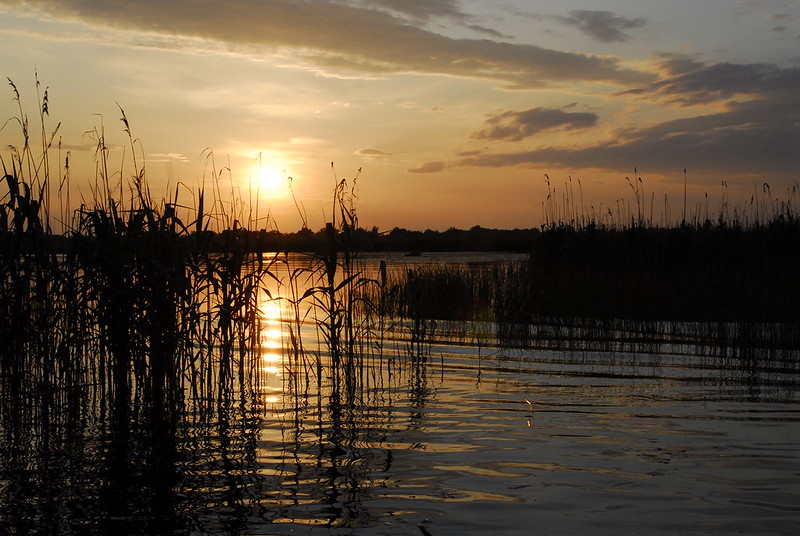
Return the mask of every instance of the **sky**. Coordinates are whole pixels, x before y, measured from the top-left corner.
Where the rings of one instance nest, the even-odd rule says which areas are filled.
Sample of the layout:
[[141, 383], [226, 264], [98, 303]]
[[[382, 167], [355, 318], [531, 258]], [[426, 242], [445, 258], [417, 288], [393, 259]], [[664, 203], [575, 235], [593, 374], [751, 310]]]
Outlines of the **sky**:
[[[115, 185], [125, 188], [142, 167], [154, 198], [175, 196], [189, 205], [192, 193], [213, 183], [223, 199], [231, 191], [247, 208], [230, 204], [257, 224], [294, 232], [304, 223], [316, 230], [331, 218], [331, 193], [337, 180], [355, 178], [359, 224], [367, 228], [446, 229], [452, 227], [528, 228], [542, 225], [546, 203], [585, 214], [600, 214], [639, 202], [657, 219], [681, 212], [686, 189], [690, 207], [711, 199], [712, 211], [724, 200], [745, 203], [756, 194], [789, 197], [800, 181], [800, 4], [794, 0], [558, 0], [192, 0], [0, 0], [0, 72], [14, 84], [30, 124], [38, 125], [43, 92], [48, 94], [47, 133], [59, 125], [50, 157], [61, 176], [69, 152], [71, 199], [91, 200], [97, 173], [97, 137], [103, 135]], [[14, 87], [0, 91], [0, 140], [5, 163], [22, 139]], [[124, 110], [133, 144], [120, 120]]]

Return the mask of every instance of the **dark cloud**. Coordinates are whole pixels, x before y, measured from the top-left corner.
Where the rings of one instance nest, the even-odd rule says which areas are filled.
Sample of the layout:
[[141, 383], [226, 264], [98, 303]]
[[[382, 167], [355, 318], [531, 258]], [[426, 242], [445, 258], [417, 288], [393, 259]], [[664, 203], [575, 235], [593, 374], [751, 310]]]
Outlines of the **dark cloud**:
[[542, 132], [557, 129], [572, 130], [589, 128], [596, 125], [598, 118], [596, 114], [590, 113], [568, 112], [558, 109], [535, 108], [519, 112], [509, 111], [492, 116], [485, 122], [483, 130], [474, 134], [472, 138], [511, 141], [518, 141], [533, 136]]
[[517, 152], [472, 154], [457, 161], [459, 165], [487, 167], [528, 166], [579, 168], [626, 169], [635, 166], [656, 172], [674, 173], [686, 168], [698, 171], [727, 173], [730, 177], [741, 176], [768, 175], [796, 182], [800, 172], [800, 95], [795, 89], [800, 86], [800, 69], [761, 64], [738, 65], [726, 63], [707, 65], [682, 58], [674, 58], [664, 66], [665, 73], [678, 75], [636, 91], [639, 95], [660, 97], [683, 104], [719, 101], [723, 104], [720, 112], [667, 121], [649, 126], [619, 128], [609, 140], [584, 147], [543, 147]]
[[[514, 153], [488, 154], [462, 159], [460, 165], [487, 167], [523, 166], [548, 166], [572, 168], [599, 168], [609, 170], [629, 169], [634, 166], [662, 173], [674, 173], [686, 168], [696, 171], [728, 173], [732, 176], [740, 175], [769, 174], [795, 179], [800, 165], [800, 156], [792, 156], [800, 141], [797, 128], [775, 127], [764, 125], [745, 129], [733, 129], [718, 131], [709, 128], [695, 132], [677, 131], [669, 135], [661, 135], [643, 130], [634, 138], [618, 142], [606, 142], [583, 148], [563, 147], [550, 147]], [[653, 130], [663, 130], [664, 124]]]
[[666, 56], [659, 66], [666, 76], [662, 80], [640, 88], [625, 91], [619, 94], [640, 95], [649, 98], [661, 98], [673, 103], [683, 105], [693, 105], [745, 96], [762, 98], [766, 95], [775, 95], [789, 92], [794, 94], [800, 86], [800, 68], [784, 68], [771, 64], [744, 64], [722, 63], [707, 65], [683, 56]]
[[[49, 16], [80, 20], [89, 24], [170, 35], [201, 38], [222, 42], [241, 50], [296, 50], [306, 61], [332, 71], [344, 70], [369, 73], [417, 72], [496, 80], [512, 88], [540, 87], [563, 81], [581, 80], [624, 85], [640, 85], [654, 80], [652, 74], [626, 68], [615, 58], [552, 50], [532, 45], [516, 44], [483, 39], [456, 39], [430, 31], [382, 9], [372, 9], [359, 5], [320, 0], [314, 2], [293, 0], [231, 0], [224, 2], [165, 2], [160, 0], [29, 0], [24, 6], [43, 11]], [[420, 0], [403, 9], [408, 13], [434, 13], [457, 14], [455, 3], [441, 1], [428, 8]], [[0, 0], [2, 4], [20, 5], [15, 1]]]
[[410, 173], [415, 173], [419, 174], [426, 173], [434, 173], [439, 172], [445, 169], [446, 165], [444, 162], [436, 161], [438, 162], [427, 162], [416, 168], [406, 170]]
[[629, 18], [617, 15], [608, 11], [582, 10], [570, 11], [570, 16], [556, 18], [566, 24], [577, 27], [583, 33], [601, 42], [623, 42], [628, 41], [630, 36], [624, 31], [642, 27], [647, 23], [644, 18]]
[[484, 27], [479, 25], [469, 24], [464, 26], [465, 27], [476, 32], [496, 38], [500, 39], [504, 39], [508, 37], [504, 34], [493, 29]]

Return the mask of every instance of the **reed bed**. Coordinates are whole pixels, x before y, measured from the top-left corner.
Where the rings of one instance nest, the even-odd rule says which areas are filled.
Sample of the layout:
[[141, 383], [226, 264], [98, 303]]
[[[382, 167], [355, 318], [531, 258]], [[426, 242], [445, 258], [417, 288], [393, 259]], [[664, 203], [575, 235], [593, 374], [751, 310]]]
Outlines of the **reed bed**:
[[[710, 320], [719, 335], [756, 340], [755, 346], [787, 351], [779, 366], [796, 366], [800, 288], [797, 276], [800, 235], [794, 193], [780, 202], [764, 190], [750, 213], [724, 204], [718, 218], [683, 218], [679, 226], [657, 226], [644, 208], [641, 181], [632, 183], [637, 209], [622, 205], [617, 215], [580, 211], [572, 197], [546, 205], [547, 223], [532, 239], [529, 262], [492, 265], [428, 266], [391, 273], [383, 263], [377, 274], [367, 273], [358, 254], [369, 234], [358, 228], [355, 179], [333, 178], [331, 219], [316, 250], [294, 265], [286, 252], [266, 251], [252, 228], [260, 219], [239, 201], [221, 202], [222, 175], [209, 156], [211, 179], [195, 193], [181, 188], [156, 203], [147, 184], [146, 162], [123, 109], [119, 112], [129, 144], [128, 171], [113, 172], [102, 126], [94, 131], [98, 169], [90, 200], [71, 212], [71, 169], [57, 147], [58, 126], [50, 132], [47, 89], [38, 99], [38, 144], [13, 84], [22, 142], [3, 157], [0, 185], [0, 440], [0, 522], [13, 533], [170, 533], [210, 530], [236, 532], [237, 512], [260, 502], [267, 479], [259, 469], [260, 421], [263, 417], [262, 306], [265, 299], [281, 302], [285, 393], [290, 400], [293, 437], [286, 439], [287, 456], [308, 461], [307, 479], [280, 499], [294, 506], [316, 493], [320, 502], [357, 489], [350, 484], [382, 473], [369, 467], [392, 411], [382, 381], [406, 381], [412, 405], [423, 406], [429, 393], [426, 376], [432, 340], [447, 322], [477, 326], [469, 337], [487, 346], [486, 333], [495, 333], [500, 345], [572, 345], [578, 348], [614, 338], [616, 347], [701, 342]], [[409, 331], [406, 349], [389, 348], [394, 330]], [[229, 513], [232, 525], [216, 516]], [[759, 352], [741, 354], [762, 360]]]
[[[352, 361], [369, 337], [372, 305], [364, 300], [361, 289], [378, 282], [363, 275], [358, 262], [358, 221], [355, 205], [356, 180], [335, 179], [332, 194], [332, 221], [328, 224], [322, 247], [296, 266], [290, 266], [286, 253], [261, 251], [263, 243], [250, 228], [261, 220], [239, 200], [222, 201], [220, 186], [227, 171], [215, 169], [213, 154], [208, 154], [211, 177], [197, 193], [178, 186], [172, 196], [155, 203], [147, 182], [145, 160], [123, 108], [119, 110], [129, 145], [128, 168], [113, 171], [102, 125], [91, 132], [96, 142], [97, 177], [92, 187], [93, 198], [71, 213], [67, 210], [71, 181], [68, 155], [62, 170], [50, 163], [58, 128], [48, 136], [48, 91], [39, 99], [42, 145], [34, 144], [18, 91], [11, 81], [20, 114], [14, 120], [21, 128], [22, 145], [10, 148], [10, 157], [2, 159], [3, 172], [0, 205], [0, 236], [4, 315], [3, 329], [21, 348], [9, 351], [8, 370], [15, 371], [28, 355], [58, 369], [72, 366], [98, 374], [102, 398], [126, 399], [138, 393], [157, 398], [174, 398], [186, 390], [197, 401], [218, 399], [224, 392], [253, 390], [260, 369], [252, 366], [259, 339], [259, 301], [271, 280], [289, 291], [286, 297], [274, 297], [288, 302], [295, 318], [290, 325], [294, 353], [304, 353], [299, 326], [309, 317], [315, 318], [334, 368], [354, 375]], [[67, 232], [57, 236], [49, 226], [56, 220]], [[50, 212], [51, 205], [60, 207], [58, 215]], [[82, 357], [92, 362], [78, 365]]]
[[[289, 374], [287, 393], [295, 393], [298, 406], [309, 394], [308, 378], [316, 377], [316, 443], [332, 452], [348, 438], [345, 424], [370, 395], [364, 359], [377, 358], [372, 304], [364, 300], [362, 289], [378, 283], [365, 277], [359, 267], [354, 236], [358, 223], [355, 207], [355, 180], [336, 180], [333, 195], [334, 219], [328, 227], [326, 245], [300, 266], [289, 266], [288, 254], [261, 251], [250, 227], [261, 220], [236, 201], [223, 203], [220, 188], [224, 172], [215, 168], [211, 153], [209, 187], [191, 193], [181, 187], [160, 202], [155, 202], [148, 186], [145, 160], [125, 112], [120, 107], [121, 121], [129, 141], [127, 166], [113, 172], [102, 126], [95, 130], [97, 173], [90, 199], [70, 213], [70, 173], [68, 156], [63, 165], [50, 162], [57, 149], [57, 128], [49, 135], [47, 90], [38, 103], [42, 144], [35, 143], [16, 88], [12, 82], [22, 141], [2, 157], [3, 174], [0, 184], [0, 354], [0, 448], [4, 461], [0, 482], [2, 524], [19, 533], [65, 530], [64, 521], [90, 526], [93, 533], [171, 533], [181, 504], [171, 490], [180, 481], [206, 505], [215, 500], [209, 491], [231, 470], [254, 477], [247, 482], [235, 479], [230, 495], [220, 499], [219, 507], [238, 502], [260, 485], [254, 466], [264, 375], [261, 344], [263, 300], [277, 299], [267, 288], [276, 283], [282, 288], [290, 343], [285, 350]], [[309, 318], [316, 319], [321, 341], [303, 341], [302, 328]], [[51, 460], [74, 460], [80, 467], [57, 467]], [[74, 503], [77, 496], [92, 500], [93, 506]], [[57, 222], [65, 231], [56, 235], [50, 223]], [[219, 460], [231, 461], [220, 474]], [[85, 515], [63, 510], [87, 508]]]
[[[748, 203], [732, 206], [725, 197], [716, 216], [708, 212], [708, 201], [670, 225], [658, 224], [642, 205], [642, 179], [632, 189], [636, 203], [620, 203], [620, 212], [603, 215], [584, 210], [569, 195], [557, 206], [549, 194], [545, 206], [546, 223], [531, 238], [528, 262], [495, 265], [491, 268], [471, 266], [427, 266], [411, 269], [392, 283], [397, 288], [394, 313], [414, 319], [419, 324], [447, 318], [495, 322], [499, 343], [509, 345], [592, 339], [642, 339], [653, 333], [661, 340], [681, 336], [682, 326], [723, 325], [738, 326], [724, 331], [747, 344], [786, 345], [800, 348], [800, 280], [796, 275], [800, 262], [799, 185], [791, 188], [784, 199], [773, 198], [767, 185]], [[591, 334], [601, 327], [604, 335]]]

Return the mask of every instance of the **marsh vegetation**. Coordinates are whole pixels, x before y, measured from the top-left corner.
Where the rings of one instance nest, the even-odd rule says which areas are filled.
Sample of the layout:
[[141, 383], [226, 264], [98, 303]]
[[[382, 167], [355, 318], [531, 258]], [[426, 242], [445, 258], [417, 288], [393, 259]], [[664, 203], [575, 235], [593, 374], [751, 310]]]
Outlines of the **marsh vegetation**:
[[[254, 227], [262, 221], [238, 203], [222, 203], [215, 168], [206, 188], [193, 193], [180, 188], [160, 202], [151, 195], [140, 150], [121, 109], [133, 173], [112, 173], [102, 129], [96, 131], [98, 171], [92, 198], [71, 212], [70, 169], [51, 162], [57, 130], [49, 134], [46, 90], [40, 100], [41, 146], [31, 142], [30, 127], [20, 105], [22, 144], [4, 155], [0, 229], [0, 526], [8, 534], [289, 534], [314, 526], [331, 533], [430, 534], [484, 530], [527, 534], [532, 520], [556, 517], [561, 528], [580, 530], [601, 510], [609, 533], [636, 517], [656, 534], [676, 529], [671, 501], [687, 516], [677, 525], [688, 530], [701, 521], [710, 532], [725, 532], [735, 523], [751, 532], [792, 531], [800, 489], [787, 475], [797, 471], [797, 443], [790, 440], [799, 420], [798, 235], [795, 190], [783, 201], [759, 198], [751, 213], [725, 205], [718, 218], [683, 218], [679, 225], [657, 225], [639, 209], [630, 221], [627, 209], [610, 219], [565, 201], [560, 209], [545, 204], [547, 218], [524, 256], [424, 257], [365, 253], [355, 203], [355, 179], [333, 176], [330, 222], [312, 253], [265, 250]], [[715, 507], [697, 507], [694, 496], [718, 498]], [[759, 433], [757, 456], [750, 450], [753, 433]], [[772, 489], [753, 492], [768, 478]], [[745, 466], [752, 476], [730, 474]]]

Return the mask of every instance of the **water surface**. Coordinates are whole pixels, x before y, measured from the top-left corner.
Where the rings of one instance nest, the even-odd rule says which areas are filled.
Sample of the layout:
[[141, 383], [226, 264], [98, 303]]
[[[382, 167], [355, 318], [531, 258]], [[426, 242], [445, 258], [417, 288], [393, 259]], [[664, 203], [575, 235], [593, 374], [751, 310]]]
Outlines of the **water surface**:
[[[382, 336], [353, 357], [355, 376], [345, 384], [330, 366], [331, 355], [318, 339], [314, 314], [306, 315], [300, 329], [306, 352], [294, 353], [291, 337], [296, 326], [284, 300], [265, 302], [258, 356], [260, 377], [253, 393], [238, 391], [203, 401], [188, 395], [181, 415], [172, 421], [148, 409], [124, 427], [88, 386], [82, 399], [64, 396], [63, 412], [43, 414], [38, 393], [16, 403], [4, 401], [0, 470], [0, 525], [7, 534], [422, 534], [734, 534], [795, 534], [800, 517], [800, 363], [797, 349], [725, 345], [707, 338], [619, 335], [587, 338], [577, 329], [572, 339], [550, 338], [559, 328], [534, 325], [531, 339], [513, 349], [498, 345], [495, 324], [483, 322], [426, 322], [423, 335], [401, 318], [380, 326]], [[390, 257], [395, 269], [434, 259]], [[703, 326], [686, 326], [686, 333], [697, 333]], [[480, 256], [467, 262], [497, 260]]]

